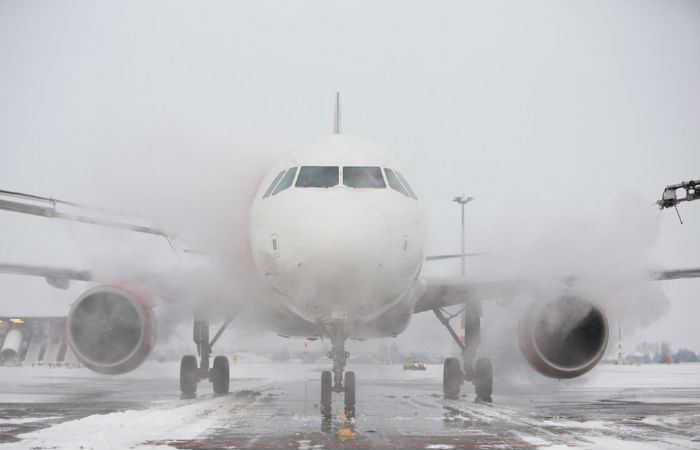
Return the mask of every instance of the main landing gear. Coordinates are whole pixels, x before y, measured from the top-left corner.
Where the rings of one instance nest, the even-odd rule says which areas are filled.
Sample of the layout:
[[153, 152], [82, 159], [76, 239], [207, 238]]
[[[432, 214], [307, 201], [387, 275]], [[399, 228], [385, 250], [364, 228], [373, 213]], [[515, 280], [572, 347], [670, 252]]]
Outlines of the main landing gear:
[[[445, 399], [458, 399], [462, 382], [469, 381], [474, 385], [477, 401], [491, 402], [493, 389], [493, 370], [491, 360], [487, 358], [480, 358], [473, 362], [481, 338], [480, 331], [481, 305], [479, 301], [465, 303], [464, 308], [456, 314], [446, 317], [440, 308], [432, 309], [436, 316], [448, 331], [462, 351], [462, 365], [458, 358], [447, 358], [444, 363], [443, 376], [443, 391]], [[450, 320], [461, 313], [465, 324], [465, 342], [461, 340], [450, 324]]]
[[229, 393], [229, 363], [227, 357], [220, 355], [215, 357], [211, 369], [209, 363], [212, 347], [233, 319], [227, 317], [211, 341], [209, 339], [209, 320], [206, 315], [195, 314], [193, 333], [193, 339], [197, 347], [198, 354], [200, 358], [199, 366], [195, 355], [186, 355], [182, 357], [180, 367], [180, 388], [183, 398], [195, 398], [197, 386], [200, 380], [208, 379], [212, 383], [214, 394], [223, 395]]
[[350, 355], [345, 349], [344, 345], [346, 337], [344, 331], [344, 325], [341, 323], [336, 323], [329, 327], [329, 333], [331, 340], [331, 350], [327, 355], [333, 362], [333, 367], [332, 371], [323, 371], [321, 375], [321, 411], [324, 416], [330, 416], [331, 410], [331, 402], [332, 392], [340, 393], [344, 393], [345, 412], [348, 417], [353, 417], [355, 413], [355, 374], [351, 371], [345, 372], [345, 379], [343, 384], [343, 373], [347, 359]]

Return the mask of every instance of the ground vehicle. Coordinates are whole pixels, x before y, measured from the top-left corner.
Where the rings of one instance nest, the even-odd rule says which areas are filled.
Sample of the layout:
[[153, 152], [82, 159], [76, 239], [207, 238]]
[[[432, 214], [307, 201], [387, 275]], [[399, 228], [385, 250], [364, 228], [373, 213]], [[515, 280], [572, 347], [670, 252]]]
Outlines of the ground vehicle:
[[418, 360], [413, 359], [409, 359], [409, 360], [403, 363], [403, 369], [406, 370], [426, 370], [427, 367], [425, 363], [417, 361]]

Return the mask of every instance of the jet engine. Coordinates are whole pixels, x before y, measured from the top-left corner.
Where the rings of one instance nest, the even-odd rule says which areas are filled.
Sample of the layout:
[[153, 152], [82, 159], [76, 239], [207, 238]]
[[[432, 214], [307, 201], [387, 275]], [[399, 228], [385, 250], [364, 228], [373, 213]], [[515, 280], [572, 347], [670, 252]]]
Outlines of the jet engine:
[[67, 334], [70, 347], [81, 362], [90, 369], [96, 372], [106, 374], [123, 374], [139, 367], [150, 352], [155, 342], [155, 318], [148, 302], [143, 298], [123, 288], [115, 286], [99, 286], [85, 292], [73, 303], [67, 319]]
[[584, 374], [597, 364], [605, 352], [608, 341], [608, 324], [604, 313], [597, 305], [580, 294], [567, 291], [552, 298], [533, 302], [520, 321], [518, 328], [518, 339], [520, 348], [528, 363], [541, 374], [555, 378], [572, 378]]

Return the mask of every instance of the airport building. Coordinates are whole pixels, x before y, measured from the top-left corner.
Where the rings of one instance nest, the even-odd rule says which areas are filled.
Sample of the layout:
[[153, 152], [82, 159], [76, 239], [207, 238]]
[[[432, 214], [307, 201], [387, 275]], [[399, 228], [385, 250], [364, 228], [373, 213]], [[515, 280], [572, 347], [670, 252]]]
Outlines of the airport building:
[[66, 317], [46, 317], [32, 318], [10, 317], [0, 317], [0, 366], [41, 365], [77, 367], [79, 363], [75, 355], [69, 347], [66, 332]]

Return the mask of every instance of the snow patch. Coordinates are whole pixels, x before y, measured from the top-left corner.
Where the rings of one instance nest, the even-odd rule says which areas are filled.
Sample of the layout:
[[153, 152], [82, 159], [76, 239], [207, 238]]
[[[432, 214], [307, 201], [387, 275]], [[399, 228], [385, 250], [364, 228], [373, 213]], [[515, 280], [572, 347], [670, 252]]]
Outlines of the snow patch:
[[60, 417], [55, 416], [39, 417], [35, 417], [30, 416], [21, 418], [20, 417], [8, 419], [0, 419], [0, 425], [32, 423], [53, 420], [60, 419]]
[[74, 449], [79, 448], [131, 448], [138, 445], [142, 448], [149, 448], [138, 444], [161, 439], [165, 436], [171, 440], [186, 440], [193, 439], [211, 427], [215, 421], [213, 417], [207, 417], [215, 414], [231, 397], [220, 397], [206, 400], [200, 400], [178, 407], [175, 403], [163, 408], [147, 410], [133, 410], [100, 415], [93, 415], [81, 419], [65, 422], [55, 426], [23, 435], [22, 445], [26, 448]]
[[560, 420], [546, 420], [541, 423], [541, 426], [563, 427], [568, 428], [591, 429], [600, 430], [604, 430], [614, 426], [614, 424], [610, 422], [596, 421], [588, 421]]
[[677, 416], [662, 417], [658, 416], [649, 416], [642, 419], [643, 423], [656, 426], [666, 426], [671, 425], [675, 426], [679, 424], [680, 420]]

